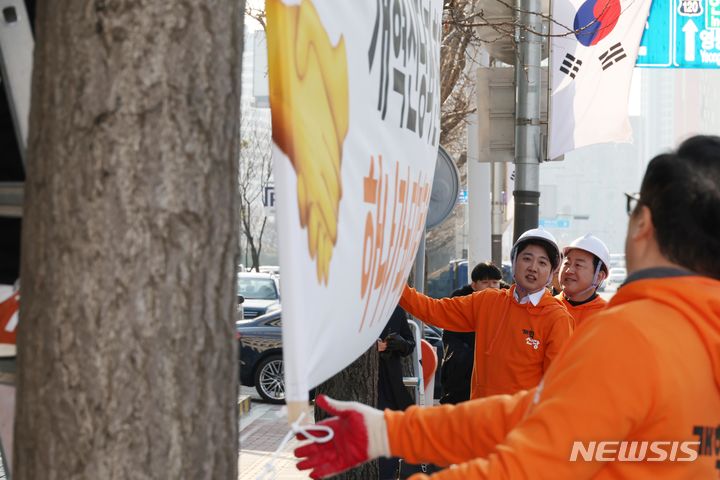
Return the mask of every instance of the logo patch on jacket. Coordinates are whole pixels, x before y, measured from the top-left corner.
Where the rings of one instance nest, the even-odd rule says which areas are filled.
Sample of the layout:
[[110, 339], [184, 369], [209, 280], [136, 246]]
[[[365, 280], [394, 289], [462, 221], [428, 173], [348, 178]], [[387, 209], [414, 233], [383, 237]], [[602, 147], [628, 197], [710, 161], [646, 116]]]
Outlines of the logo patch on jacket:
[[534, 338], [536, 333], [532, 330], [526, 329], [522, 329], [522, 333], [527, 336], [525, 340], [525, 343], [530, 346], [534, 349], [536, 350], [538, 349], [540, 345], [540, 341], [539, 340]]

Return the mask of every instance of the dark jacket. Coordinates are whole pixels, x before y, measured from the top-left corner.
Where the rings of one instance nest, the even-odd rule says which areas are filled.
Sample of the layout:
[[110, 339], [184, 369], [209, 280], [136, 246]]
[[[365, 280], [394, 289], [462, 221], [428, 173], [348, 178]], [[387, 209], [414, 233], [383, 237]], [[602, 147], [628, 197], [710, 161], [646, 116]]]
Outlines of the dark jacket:
[[394, 410], [403, 410], [413, 404], [412, 397], [403, 383], [403, 378], [401, 358], [410, 354], [415, 347], [413, 334], [408, 323], [406, 311], [397, 306], [380, 336], [380, 340], [385, 340], [387, 344], [387, 349], [379, 354], [380, 360], [378, 386], [378, 407], [382, 409], [387, 408]]
[[[474, 364], [475, 332], [456, 332], [448, 330], [443, 330], [443, 341], [445, 352], [442, 364], [441, 375], [442, 392], [440, 404], [455, 404], [469, 400], [472, 371]], [[474, 291], [469, 284], [451, 293], [451, 297], [471, 295]]]

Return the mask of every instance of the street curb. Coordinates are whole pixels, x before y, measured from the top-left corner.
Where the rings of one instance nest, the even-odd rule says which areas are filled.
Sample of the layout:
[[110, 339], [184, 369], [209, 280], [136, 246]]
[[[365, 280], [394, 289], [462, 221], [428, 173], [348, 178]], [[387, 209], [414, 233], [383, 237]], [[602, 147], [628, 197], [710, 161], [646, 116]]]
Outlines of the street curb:
[[248, 395], [240, 395], [238, 398], [238, 402], [239, 416], [242, 416], [250, 411], [251, 405], [251, 397]]

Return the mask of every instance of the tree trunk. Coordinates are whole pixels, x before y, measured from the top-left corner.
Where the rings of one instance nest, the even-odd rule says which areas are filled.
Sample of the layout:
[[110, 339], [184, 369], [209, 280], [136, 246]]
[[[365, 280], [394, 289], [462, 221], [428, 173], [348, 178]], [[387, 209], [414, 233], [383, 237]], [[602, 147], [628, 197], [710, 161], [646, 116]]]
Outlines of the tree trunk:
[[44, 0], [38, 2], [21, 268], [22, 306], [18, 344], [18, 407], [15, 432], [14, 480], [59, 479], [237, 479], [237, 362], [234, 324], [238, 216], [236, 212], [239, 145], [240, 68], [242, 56], [243, 0], [136, 1]]
[[[349, 366], [327, 381], [317, 387], [316, 394], [324, 394], [337, 400], [356, 401], [373, 406], [377, 405], [377, 390], [379, 357], [376, 345], [374, 343], [371, 348]], [[373, 461], [331, 478], [339, 480], [364, 480], [377, 479], [379, 474], [377, 461]], [[319, 421], [329, 416], [316, 406], [315, 411], [315, 420]]]

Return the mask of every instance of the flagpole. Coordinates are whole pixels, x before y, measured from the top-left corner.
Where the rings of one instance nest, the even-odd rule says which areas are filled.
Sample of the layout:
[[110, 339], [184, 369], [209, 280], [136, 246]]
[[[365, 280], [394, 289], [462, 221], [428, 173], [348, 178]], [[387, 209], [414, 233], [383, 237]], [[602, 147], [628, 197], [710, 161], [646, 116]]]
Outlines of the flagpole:
[[516, 77], [517, 95], [515, 137], [515, 184], [513, 193], [515, 206], [513, 235], [515, 241], [525, 230], [538, 227], [539, 205], [539, 163], [541, 159], [540, 122], [541, 75], [542, 39], [536, 32], [541, 32], [542, 28], [541, 7], [540, 0], [516, 0], [517, 10], [516, 14], [517, 24], [516, 29], [517, 51], [515, 73]]
[[[424, 229], [420, 241], [416, 255], [415, 261], [414, 282], [414, 287], [418, 292], [423, 293], [425, 292], [425, 270], [426, 268], [425, 261], [427, 229]], [[424, 339], [424, 326], [422, 320], [413, 316], [413, 318], [418, 324], [420, 331], [420, 337]]]

